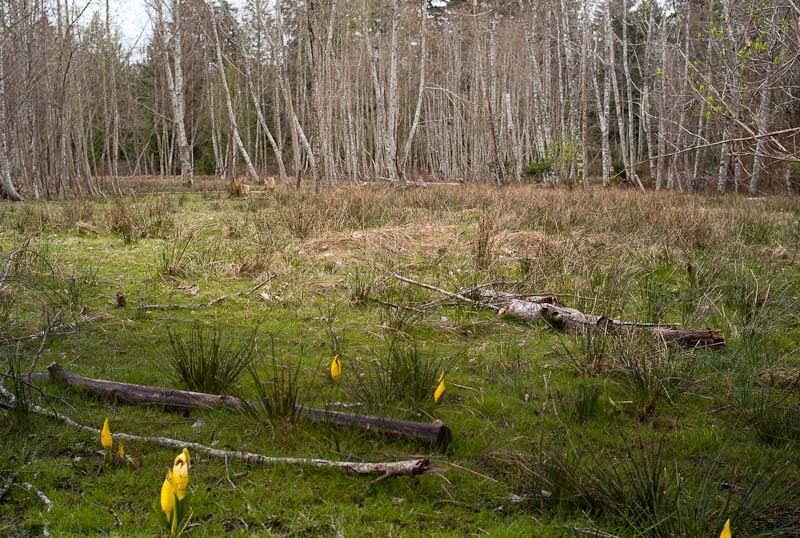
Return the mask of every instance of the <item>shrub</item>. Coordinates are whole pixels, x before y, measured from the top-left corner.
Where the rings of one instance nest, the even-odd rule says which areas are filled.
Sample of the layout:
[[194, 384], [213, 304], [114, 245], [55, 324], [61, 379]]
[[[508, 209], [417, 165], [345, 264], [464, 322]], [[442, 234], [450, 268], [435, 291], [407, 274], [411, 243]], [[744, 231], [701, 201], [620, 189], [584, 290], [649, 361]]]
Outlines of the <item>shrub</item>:
[[553, 173], [553, 164], [548, 158], [544, 157], [530, 162], [523, 166], [522, 171], [524, 175], [532, 178], [538, 181], [543, 181], [548, 176]]
[[360, 401], [375, 409], [384, 409], [387, 403], [403, 406], [413, 410], [429, 408], [434, 404], [433, 397], [441, 372], [447, 373], [452, 358], [439, 356], [421, 348], [417, 341], [406, 342], [395, 336], [380, 358], [376, 360], [372, 368], [363, 375], [358, 377], [354, 392]]
[[222, 330], [217, 326], [206, 327], [195, 324], [191, 329], [187, 340], [168, 328], [167, 330], [170, 343], [170, 365], [178, 382], [182, 382], [191, 390], [215, 394], [225, 394], [231, 391], [243, 371], [251, 365], [255, 344], [255, 331], [241, 338], [237, 344], [223, 335]]
[[248, 363], [247, 370], [252, 380], [255, 391], [255, 399], [248, 399], [243, 410], [245, 414], [261, 423], [270, 423], [274, 420], [280, 418], [292, 421], [298, 416], [305, 400], [305, 395], [300, 386], [300, 366], [285, 366], [278, 363], [276, 359], [273, 345], [272, 357], [262, 365], [266, 371], [266, 377], [262, 377], [254, 361]]

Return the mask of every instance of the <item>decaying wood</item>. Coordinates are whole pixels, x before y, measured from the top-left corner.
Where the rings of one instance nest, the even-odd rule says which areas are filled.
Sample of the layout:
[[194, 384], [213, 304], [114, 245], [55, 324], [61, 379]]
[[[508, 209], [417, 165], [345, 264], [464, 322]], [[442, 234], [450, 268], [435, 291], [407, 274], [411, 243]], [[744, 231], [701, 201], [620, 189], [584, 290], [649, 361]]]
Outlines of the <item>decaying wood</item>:
[[[275, 457], [243, 451], [234, 451], [215, 449], [198, 443], [163, 437], [140, 436], [121, 432], [113, 432], [114, 437], [121, 440], [145, 443], [176, 449], [188, 448], [193, 451], [222, 459], [234, 458], [251, 463], [304, 465], [322, 468], [334, 468], [347, 473], [360, 475], [381, 474], [383, 478], [398, 476], [410, 476], [440, 472], [440, 469], [431, 468], [428, 458], [419, 458], [390, 462], [364, 462], [336, 461], [312, 458]], [[100, 429], [79, 423], [67, 416], [48, 409], [32, 404], [30, 409], [37, 414], [48, 417], [75, 428], [91, 433], [95, 436], [100, 436]], [[0, 401], [0, 407], [9, 408], [13, 406], [14, 396], [0, 384], [0, 392], [9, 402]]]
[[112, 401], [116, 404], [145, 405], [162, 405], [168, 408], [181, 409], [210, 409], [223, 408], [242, 409], [243, 401], [237, 397], [225, 395], [215, 395], [196, 392], [95, 379], [77, 375], [54, 362], [47, 367], [51, 380], [76, 391]]
[[[47, 367], [51, 380], [79, 392], [106, 399], [118, 404], [145, 405], [157, 405], [181, 410], [226, 408], [242, 410], [259, 405], [233, 396], [217, 395], [160, 387], [156, 387], [89, 378], [77, 375], [55, 363]], [[321, 409], [309, 408], [298, 406], [297, 410], [298, 414], [312, 421], [391, 435], [398, 437], [409, 438], [445, 449], [453, 436], [448, 428], [443, 422], [424, 423]]]
[[454, 293], [395, 274], [393, 275], [399, 279], [474, 305], [484, 306], [497, 311], [499, 316], [510, 316], [530, 323], [545, 321], [554, 327], [570, 334], [584, 335], [589, 331], [600, 331], [612, 334], [625, 334], [637, 331], [647, 331], [668, 342], [688, 347], [709, 347], [717, 349], [723, 348], [725, 344], [724, 333], [718, 329], [699, 329], [683, 328], [667, 324], [651, 324], [625, 321], [584, 313], [576, 309], [563, 306], [553, 294], [534, 294], [516, 295], [481, 286], [463, 290], [459, 293]]
[[625, 334], [637, 331], [647, 331], [669, 343], [673, 343], [688, 347], [707, 347], [720, 348], [724, 347], [724, 335], [720, 329], [693, 329], [681, 328], [671, 325], [649, 324], [623, 321], [584, 313], [574, 309], [547, 303], [537, 303], [525, 300], [513, 299], [504, 308], [499, 311], [499, 315], [505, 315], [531, 322], [543, 320], [555, 327], [570, 334], [582, 335], [592, 330], [597, 330], [612, 334]]

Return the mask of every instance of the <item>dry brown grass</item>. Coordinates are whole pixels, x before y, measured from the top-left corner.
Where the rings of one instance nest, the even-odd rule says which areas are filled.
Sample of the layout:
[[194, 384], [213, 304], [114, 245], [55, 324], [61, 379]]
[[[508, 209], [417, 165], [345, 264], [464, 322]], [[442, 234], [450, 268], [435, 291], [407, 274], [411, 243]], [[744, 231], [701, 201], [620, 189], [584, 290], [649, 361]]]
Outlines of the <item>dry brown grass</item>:
[[399, 260], [407, 260], [430, 255], [446, 250], [452, 252], [464, 251], [465, 247], [461, 240], [459, 231], [455, 225], [437, 225], [420, 222], [414, 222], [400, 226], [390, 226], [353, 232], [337, 232], [324, 237], [303, 242], [299, 249], [299, 254], [322, 259], [333, 259], [337, 260], [352, 259], [367, 261], [374, 259], [378, 255], [391, 256]]

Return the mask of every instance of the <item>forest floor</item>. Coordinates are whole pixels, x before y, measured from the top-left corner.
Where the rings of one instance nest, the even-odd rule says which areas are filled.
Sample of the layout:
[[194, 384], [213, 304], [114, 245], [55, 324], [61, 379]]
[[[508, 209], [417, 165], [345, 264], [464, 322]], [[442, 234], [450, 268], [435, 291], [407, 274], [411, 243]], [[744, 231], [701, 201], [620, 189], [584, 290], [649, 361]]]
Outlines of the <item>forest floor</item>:
[[[419, 476], [361, 476], [296, 464], [247, 463], [192, 451], [187, 536], [642, 536], [716, 536], [730, 517], [734, 536], [800, 536], [800, 198], [715, 197], [613, 190], [590, 193], [521, 186], [497, 188], [475, 185], [396, 189], [382, 185], [311, 191], [282, 188], [236, 200], [221, 191], [0, 205], [0, 307], [0, 360], [6, 389], [19, 397], [0, 396], [0, 483], [0, 536], [160, 536], [159, 493], [166, 469], [179, 450], [133, 441], [124, 443], [129, 465], [104, 468], [99, 436], [32, 412], [24, 397], [24, 378], [37, 351], [36, 374], [53, 362], [87, 377], [185, 389], [192, 385], [176, 369], [198, 338], [240, 351], [250, 366], [226, 381], [205, 370], [191, 379], [261, 403], [247, 412], [203, 409], [181, 414], [155, 406], [127, 406], [82, 395], [35, 375], [31, 402], [98, 429], [108, 416], [112, 433], [167, 437], [216, 448], [279, 456], [378, 463], [427, 456], [438, 472]], [[518, 294], [555, 294], [563, 305], [616, 319], [722, 330], [724, 349], [687, 348], [666, 344], [648, 333], [568, 335], [544, 322], [526, 323], [397, 279], [394, 273], [453, 292], [483, 284]], [[409, 440], [311, 422], [281, 411], [292, 403], [425, 422], [442, 419], [454, 436], [445, 450]], [[31, 338], [58, 315], [59, 323], [85, 321], [73, 329]], [[432, 399], [441, 372], [445, 372], [446, 392], [438, 405]], [[338, 353], [343, 375], [333, 384], [328, 367]], [[27, 250], [7, 264], [9, 252], [24, 246]], [[117, 307], [116, 292], [125, 294], [127, 306]], [[152, 305], [197, 306], [159, 310]]]

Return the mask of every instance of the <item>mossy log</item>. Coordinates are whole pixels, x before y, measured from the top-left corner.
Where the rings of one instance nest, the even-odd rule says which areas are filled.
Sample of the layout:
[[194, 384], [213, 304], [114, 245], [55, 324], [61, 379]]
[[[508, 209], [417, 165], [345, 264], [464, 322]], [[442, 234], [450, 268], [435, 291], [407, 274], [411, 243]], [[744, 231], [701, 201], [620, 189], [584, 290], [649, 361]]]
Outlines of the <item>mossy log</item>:
[[[149, 386], [83, 377], [65, 369], [57, 363], [52, 363], [47, 368], [52, 381], [79, 392], [112, 401], [116, 404], [145, 405], [157, 405], [179, 410], [228, 408], [238, 410], [244, 410], [258, 405], [230, 395], [218, 395], [161, 387]], [[312, 421], [357, 429], [411, 439], [445, 449], [452, 438], [451, 430], [440, 420], [429, 423], [408, 421], [385, 417], [380, 417], [297, 406], [298, 414]]]

